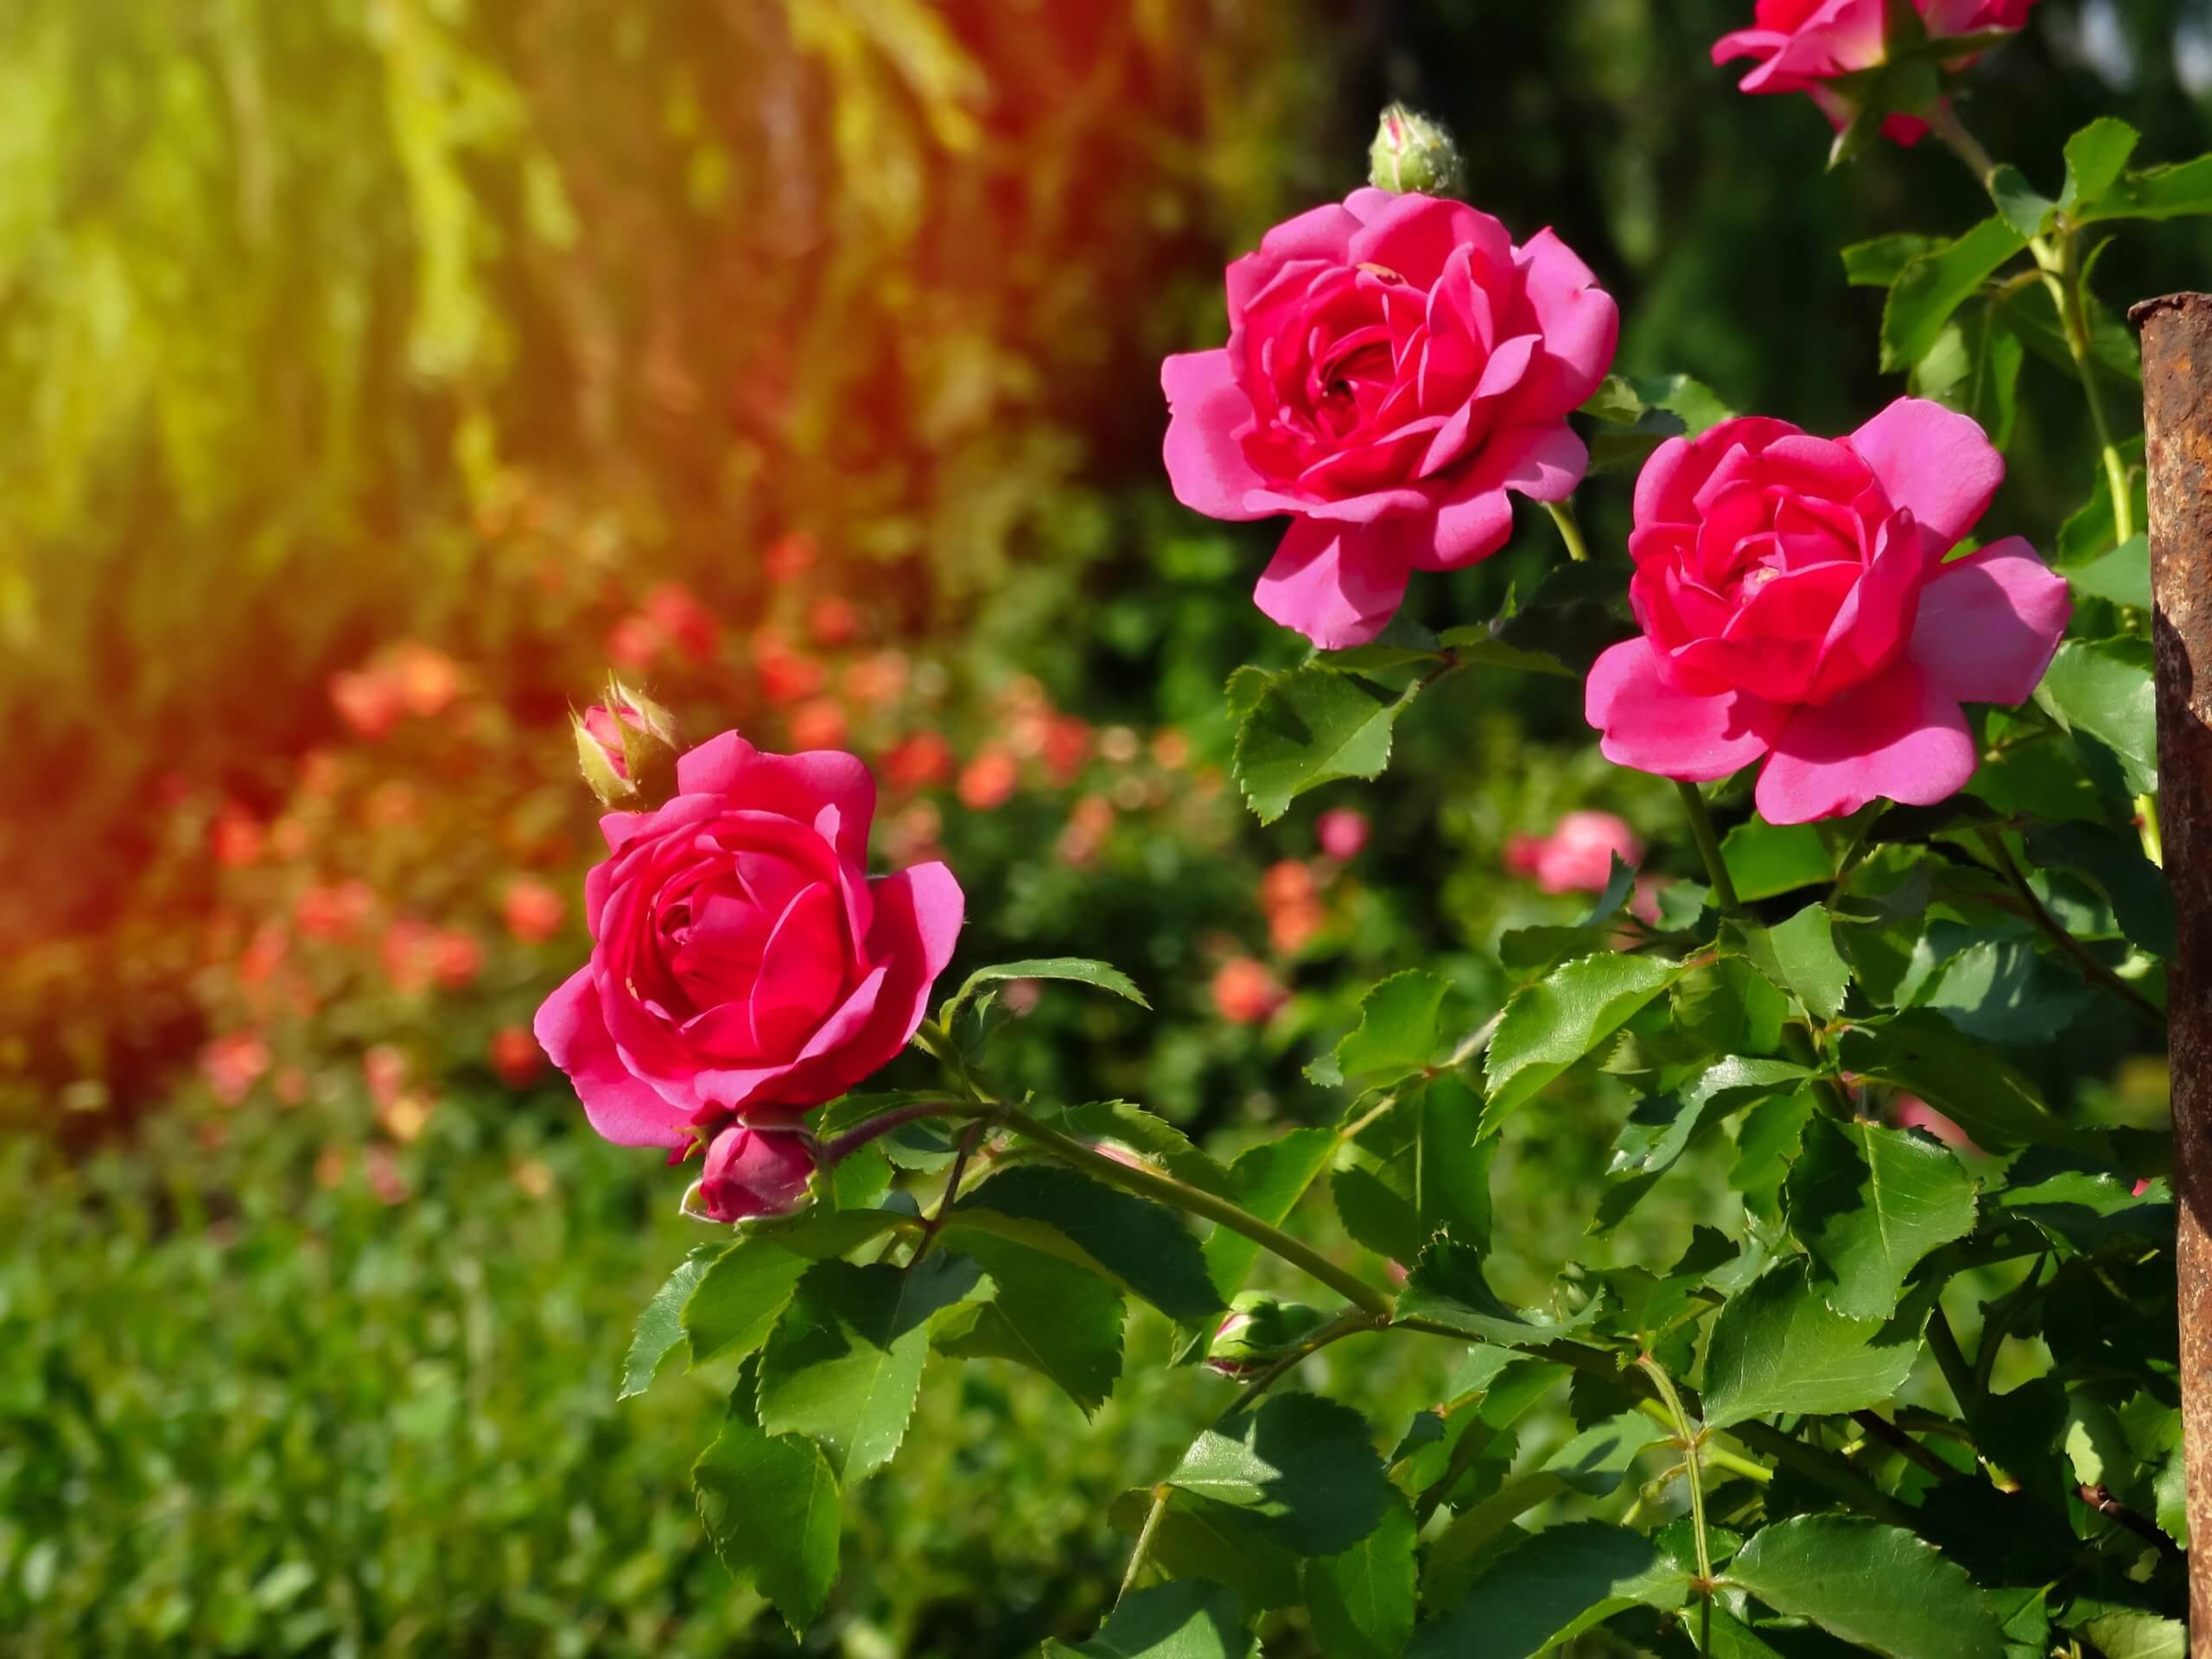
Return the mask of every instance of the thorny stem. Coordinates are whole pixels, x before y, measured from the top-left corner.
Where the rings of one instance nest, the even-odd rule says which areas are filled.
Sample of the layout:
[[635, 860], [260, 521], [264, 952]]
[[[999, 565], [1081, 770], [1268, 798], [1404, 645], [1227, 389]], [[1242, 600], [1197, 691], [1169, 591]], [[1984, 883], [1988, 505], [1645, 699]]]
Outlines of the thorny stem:
[[2167, 1026], [2168, 1015], [2092, 953], [2051, 915], [2032, 888], [1999, 831], [1984, 828], [1977, 831], [1978, 839], [2024, 907], [2028, 918], [2053, 939], [2092, 981], [2115, 992], [2163, 1029]]
[[1732, 914], [1739, 912], [1742, 906], [1727, 867], [1710, 812], [1697, 784], [1677, 780], [1676, 785], [1690, 822], [1693, 834], [1707, 871], [1714, 893], [1724, 912]]
[[1588, 563], [1590, 556], [1571, 501], [1544, 504], [1556, 525], [1571, 562]]

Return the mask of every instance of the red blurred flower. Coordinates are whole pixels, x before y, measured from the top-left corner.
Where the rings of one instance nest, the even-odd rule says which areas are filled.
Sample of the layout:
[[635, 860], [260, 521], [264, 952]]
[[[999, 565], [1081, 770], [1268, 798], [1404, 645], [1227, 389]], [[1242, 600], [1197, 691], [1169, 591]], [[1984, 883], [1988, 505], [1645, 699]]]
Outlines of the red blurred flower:
[[1002, 806], [1013, 796], [1020, 782], [1019, 765], [1014, 756], [1003, 747], [993, 746], [978, 753], [960, 773], [957, 791], [961, 803], [972, 810], [992, 810]]
[[531, 876], [518, 876], [509, 882], [502, 896], [502, 917], [512, 937], [525, 944], [543, 944], [558, 933], [568, 907], [563, 895], [550, 885]]
[[406, 1056], [401, 1050], [389, 1044], [378, 1044], [364, 1052], [361, 1063], [365, 1084], [372, 1101], [380, 1109], [389, 1108], [404, 1089], [410, 1067]]
[[495, 1030], [489, 1045], [489, 1060], [495, 1072], [510, 1089], [519, 1090], [528, 1086], [544, 1072], [548, 1064], [543, 1050], [527, 1028], [510, 1024]]
[[824, 671], [817, 661], [798, 654], [773, 629], [757, 630], [753, 640], [753, 664], [764, 697], [772, 704], [785, 705], [796, 702], [817, 694], [824, 681]]
[[1070, 787], [1089, 763], [1093, 750], [1093, 735], [1090, 724], [1077, 715], [1064, 715], [1053, 716], [1046, 729], [1041, 752], [1046, 770], [1058, 787]]
[[908, 679], [908, 664], [904, 654], [895, 651], [884, 651], [874, 653], [849, 665], [843, 676], [843, 691], [849, 701], [871, 708], [888, 708], [897, 703], [904, 695]]
[[372, 667], [356, 671], [340, 671], [331, 675], [327, 690], [340, 716], [360, 738], [375, 742], [389, 734], [405, 711], [404, 693], [396, 677], [383, 668]]
[[1298, 908], [1313, 903], [1318, 892], [1313, 871], [1305, 862], [1296, 860], [1283, 860], [1270, 867], [1262, 875], [1259, 890], [1259, 899], [1262, 911], [1271, 914], [1278, 911]]
[[1116, 823], [1116, 808], [1106, 796], [1092, 794], [1077, 800], [1058, 843], [1058, 856], [1064, 863], [1078, 868], [1092, 862], [1103, 849]]
[[199, 1063], [202, 1077], [219, 1103], [226, 1107], [236, 1107], [270, 1067], [271, 1056], [264, 1041], [250, 1033], [237, 1033], [214, 1039], [201, 1048]]
[[642, 610], [664, 638], [693, 662], [703, 662], [713, 656], [719, 645], [720, 626], [709, 611], [680, 582], [670, 582], [658, 585], [647, 594]]
[[1317, 822], [1317, 833], [1321, 849], [1326, 856], [1340, 863], [1351, 861], [1367, 846], [1370, 826], [1365, 815], [1351, 808], [1337, 808], [1323, 812]]
[[215, 859], [226, 868], [241, 868], [258, 861], [264, 849], [264, 836], [261, 824], [242, 804], [226, 800], [218, 810], [211, 830], [211, 846]]
[[1223, 964], [1212, 982], [1211, 991], [1217, 1009], [1224, 1019], [1234, 1024], [1255, 1024], [1269, 1020], [1287, 1001], [1287, 992], [1265, 964], [1248, 957], [1236, 957]]
[[1271, 912], [1268, 918], [1270, 943], [1280, 954], [1291, 955], [1303, 949], [1325, 925], [1326, 912], [1317, 899], [1308, 902], [1282, 906]]
[[653, 664], [664, 643], [661, 632], [648, 617], [634, 613], [620, 619], [610, 631], [604, 645], [604, 655], [615, 668], [632, 673], [639, 673]]
[[1983, 1152], [1961, 1126], [1916, 1096], [1899, 1093], [1891, 1103], [1891, 1120], [1900, 1128], [1923, 1130], [1952, 1148], [1980, 1155]]
[[843, 747], [848, 729], [844, 709], [835, 699], [824, 697], [809, 701], [792, 709], [787, 723], [794, 750], [799, 751], [838, 749]]
[[886, 779], [895, 789], [915, 790], [940, 785], [951, 776], [954, 762], [952, 750], [944, 737], [934, 730], [915, 733], [893, 747], [883, 758], [882, 767]]
[[848, 600], [838, 595], [823, 595], [815, 601], [809, 612], [809, 630], [815, 640], [822, 645], [834, 647], [849, 643], [860, 631], [861, 617], [857, 607]]
[[272, 918], [258, 925], [238, 962], [236, 972], [240, 982], [246, 986], [258, 986], [270, 981], [283, 963], [289, 951], [289, 938], [282, 923]]
[[780, 537], [766, 549], [763, 557], [764, 569], [771, 582], [787, 584], [804, 575], [816, 563], [817, 550], [814, 537], [802, 531], [791, 531]]
[[429, 943], [429, 963], [431, 974], [439, 986], [450, 991], [464, 988], [480, 976], [485, 963], [485, 947], [474, 934], [460, 929], [435, 930]]
[[341, 941], [355, 937], [372, 915], [376, 903], [374, 892], [364, 880], [352, 879], [338, 883], [318, 883], [302, 890], [295, 903], [295, 921], [301, 932], [308, 937], [329, 941]]

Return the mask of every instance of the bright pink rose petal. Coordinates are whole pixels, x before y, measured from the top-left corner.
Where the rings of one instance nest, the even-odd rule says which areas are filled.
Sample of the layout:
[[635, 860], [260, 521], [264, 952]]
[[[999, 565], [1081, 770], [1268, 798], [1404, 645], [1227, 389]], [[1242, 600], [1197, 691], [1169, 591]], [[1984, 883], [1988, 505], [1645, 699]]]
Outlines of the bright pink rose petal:
[[1926, 399], [1900, 398], [1853, 434], [1848, 443], [1867, 461], [1894, 506], [1909, 509], [1918, 522], [1931, 560], [1955, 547], [1981, 518], [2005, 475], [2005, 461], [1974, 420]]
[[1409, 572], [1393, 535], [1301, 518], [1292, 524], [1255, 591], [1258, 607], [1274, 620], [1302, 634], [1323, 649], [1339, 649], [1366, 643], [1380, 633], [1402, 600]]
[[676, 1147], [688, 1141], [688, 1115], [624, 1067], [602, 1016], [591, 968], [588, 964], [569, 978], [541, 1007], [533, 1022], [534, 1034], [553, 1064], [569, 1074], [595, 1133], [617, 1145]]
[[1593, 664], [1586, 690], [1586, 718], [1602, 733], [1601, 752], [1616, 763], [1684, 781], [1708, 782], [1729, 775], [1766, 753], [1780, 722], [1773, 708], [1740, 691], [1705, 697], [1677, 690], [1662, 679], [1657, 656], [1648, 640], [1638, 639], [1611, 646]]
[[1850, 815], [1878, 798], [1915, 805], [1934, 804], [1956, 793], [1970, 779], [1975, 763], [1974, 746], [1958, 703], [1910, 659], [1825, 705], [1804, 705], [1796, 710], [1775, 741], [1773, 755], [1761, 773], [1756, 789], [1757, 809], [1770, 823], [1789, 824]]
[[1160, 378], [1173, 415], [1162, 452], [1174, 495], [1185, 505], [1209, 517], [1234, 521], [1264, 517], [1268, 509], [1249, 510], [1243, 504], [1247, 493], [1263, 487], [1263, 481], [1247, 460], [1236, 435], [1253, 420], [1250, 401], [1232, 378], [1228, 352], [1214, 350], [1167, 357], [1163, 362]]
[[2020, 704], [2030, 699], [2046, 671], [2070, 617], [2071, 600], [2067, 582], [2047, 568], [2024, 538], [2012, 537], [1940, 568], [1925, 589], [1910, 645], [1910, 655], [1943, 692], [1961, 701]]

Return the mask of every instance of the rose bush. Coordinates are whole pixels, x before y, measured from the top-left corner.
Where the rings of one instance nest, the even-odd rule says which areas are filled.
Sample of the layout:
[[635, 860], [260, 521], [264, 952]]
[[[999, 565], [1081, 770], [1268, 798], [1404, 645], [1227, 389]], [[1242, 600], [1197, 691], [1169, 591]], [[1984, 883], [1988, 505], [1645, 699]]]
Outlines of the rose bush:
[[836, 751], [785, 755], [761, 753], [733, 731], [709, 741], [677, 760], [676, 797], [651, 812], [608, 814], [601, 822], [612, 855], [588, 874], [585, 912], [594, 943], [590, 958], [541, 1007], [534, 1028], [550, 1058], [570, 1076], [594, 1129], [615, 1143], [689, 1148], [696, 1128], [723, 1117], [813, 1107], [848, 1090], [894, 1057], [918, 1027], [931, 984], [949, 960], [963, 918], [963, 894], [948, 868], [933, 862], [870, 880], [864, 862], [875, 799], [874, 779], [858, 758]]
[[1400, 606], [1412, 570], [1461, 567], [1494, 553], [1511, 534], [1510, 492], [1548, 503], [1563, 501], [1584, 476], [1589, 454], [1566, 419], [1599, 385], [1615, 353], [1618, 312], [1588, 268], [1548, 229], [1517, 246], [1497, 220], [1459, 201], [1366, 188], [1279, 226], [1227, 271], [1230, 338], [1226, 347], [1167, 358], [1161, 381], [1173, 413], [1164, 454], [1177, 498], [1196, 511], [1231, 521], [1289, 514], [1293, 520], [1255, 595], [1262, 612], [1326, 649], [1371, 640]]
[[1877, 798], [1925, 805], [1955, 794], [1973, 773], [1976, 753], [1961, 702], [2022, 703], [2035, 691], [2071, 613], [2068, 587], [2017, 537], [1948, 563], [1946, 557], [1980, 518], [2004, 475], [2004, 461], [1973, 421], [1924, 400], [1900, 399], [1844, 440], [1818, 440], [1781, 421], [1746, 417], [1659, 448], [1636, 486], [1630, 601], [1644, 636], [1608, 649], [1588, 677], [1586, 710], [1609, 760], [1687, 782], [1718, 779], [1765, 757], [1756, 801], [1769, 822], [1789, 824], [1852, 813]]

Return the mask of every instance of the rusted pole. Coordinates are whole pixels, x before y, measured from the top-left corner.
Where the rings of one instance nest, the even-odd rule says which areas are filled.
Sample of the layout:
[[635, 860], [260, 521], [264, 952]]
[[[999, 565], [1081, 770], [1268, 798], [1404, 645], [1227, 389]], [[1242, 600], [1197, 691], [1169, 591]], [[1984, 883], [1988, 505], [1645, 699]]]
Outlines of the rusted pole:
[[2190, 1553], [2190, 1624], [2191, 1659], [2212, 1659], [2212, 295], [2181, 294], [2146, 302], [2130, 313], [2142, 336], [2159, 766], [2159, 813], [2164, 863], [2179, 916], [2178, 950], [2169, 976], [2170, 1054], [2178, 1221], [2177, 1255], [2182, 1404]]

